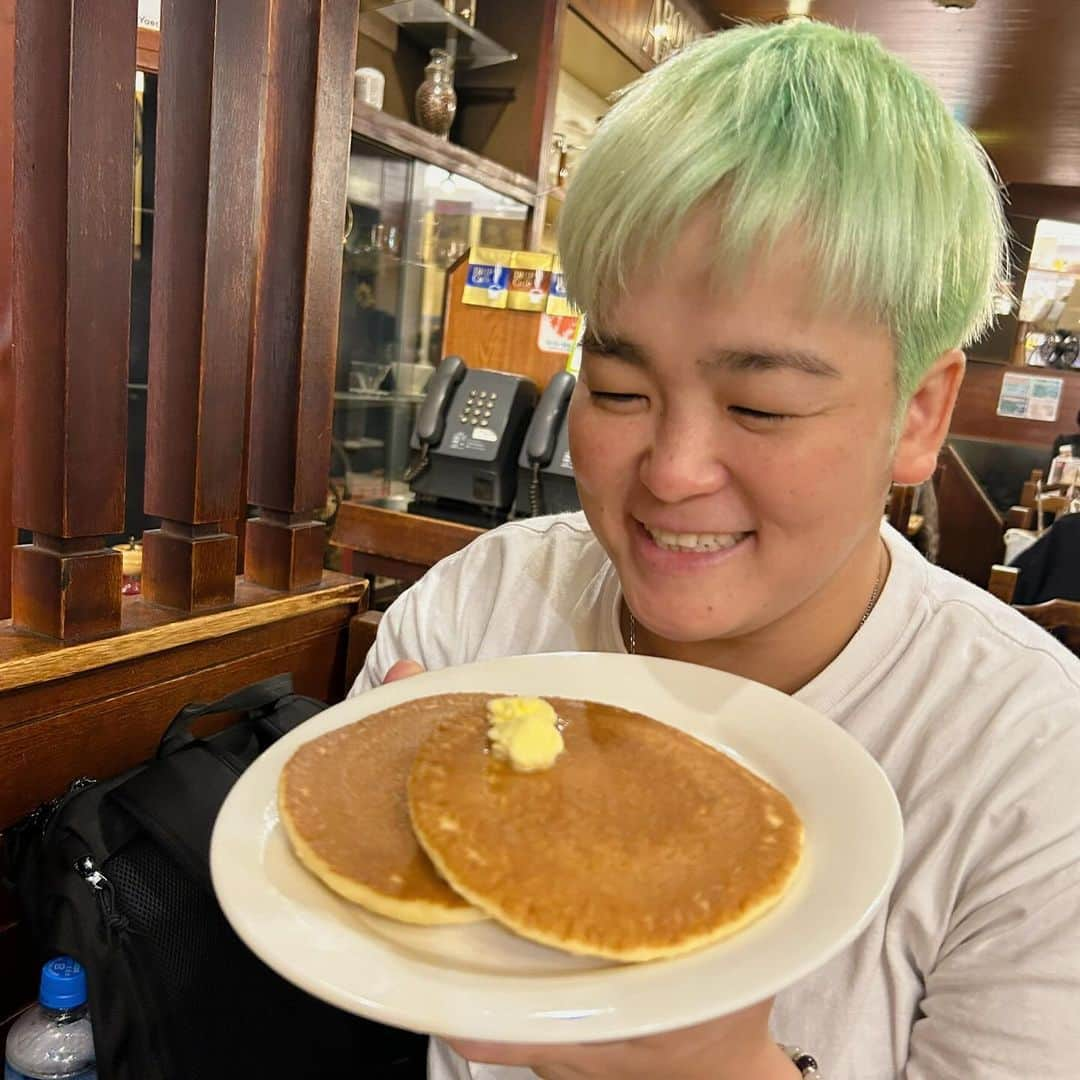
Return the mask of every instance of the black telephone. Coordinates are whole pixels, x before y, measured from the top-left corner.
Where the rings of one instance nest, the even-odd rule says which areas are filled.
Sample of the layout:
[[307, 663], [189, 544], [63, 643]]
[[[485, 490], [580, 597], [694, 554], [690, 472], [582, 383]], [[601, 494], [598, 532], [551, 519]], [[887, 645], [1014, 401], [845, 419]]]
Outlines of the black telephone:
[[515, 465], [529, 418], [537, 398], [537, 388], [531, 380], [521, 375], [483, 369], [469, 369], [460, 356], [448, 356], [440, 363], [429, 384], [424, 402], [420, 407], [410, 445], [418, 454], [405, 476], [419, 500], [459, 503], [497, 513], [506, 511], [513, 505], [516, 479]]
[[517, 516], [537, 516], [548, 513], [560, 513], [580, 509], [569, 450], [567, 418], [569, 404], [576, 382], [575, 376], [566, 370], [555, 374], [544, 391], [529, 426], [518, 464], [518, 493], [516, 505]]

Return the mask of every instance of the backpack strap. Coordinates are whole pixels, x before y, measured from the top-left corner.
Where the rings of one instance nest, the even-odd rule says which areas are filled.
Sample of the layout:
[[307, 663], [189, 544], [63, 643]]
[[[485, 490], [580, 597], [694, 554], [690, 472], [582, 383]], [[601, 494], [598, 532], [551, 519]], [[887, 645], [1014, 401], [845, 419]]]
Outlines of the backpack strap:
[[164, 758], [198, 740], [191, 730], [194, 721], [204, 716], [226, 712], [245, 712], [249, 714], [272, 710], [282, 698], [293, 693], [292, 673], [284, 673], [245, 687], [215, 702], [209, 703], [191, 703], [179, 711], [170, 723], [162, 737], [156, 753], [156, 758]]

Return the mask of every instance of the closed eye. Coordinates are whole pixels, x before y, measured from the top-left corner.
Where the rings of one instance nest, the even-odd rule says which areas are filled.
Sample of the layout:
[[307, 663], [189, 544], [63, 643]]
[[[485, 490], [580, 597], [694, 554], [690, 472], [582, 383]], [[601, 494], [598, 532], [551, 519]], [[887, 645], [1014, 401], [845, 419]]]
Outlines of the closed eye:
[[607, 392], [590, 390], [590, 398], [596, 407], [614, 414], [625, 414], [630, 415], [642, 412], [648, 407], [648, 398], [642, 394]]
[[756, 421], [769, 422], [777, 422], [793, 418], [790, 414], [776, 413], [744, 407], [736, 406], [729, 406], [729, 410], [737, 415]]

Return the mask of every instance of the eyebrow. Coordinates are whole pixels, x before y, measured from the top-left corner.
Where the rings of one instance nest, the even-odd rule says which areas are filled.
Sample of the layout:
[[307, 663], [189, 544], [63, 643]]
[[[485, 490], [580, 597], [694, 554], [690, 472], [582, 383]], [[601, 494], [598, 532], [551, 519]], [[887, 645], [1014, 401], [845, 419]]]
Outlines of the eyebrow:
[[[739, 372], [758, 372], [776, 370], [791, 370], [820, 377], [837, 378], [841, 375], [836, 367], [819, 355], [807, 350], [791, 350], [777, 351], [766, 348], [747, 347], [719, 350], [699, 362], [707, 368], [720, 367]], [[598, 338], [586, 331], [582, 344], [583, 350], [620, 360], [634, 367], [649, 367], [647, 351], [632, 341], [609, 336]]]

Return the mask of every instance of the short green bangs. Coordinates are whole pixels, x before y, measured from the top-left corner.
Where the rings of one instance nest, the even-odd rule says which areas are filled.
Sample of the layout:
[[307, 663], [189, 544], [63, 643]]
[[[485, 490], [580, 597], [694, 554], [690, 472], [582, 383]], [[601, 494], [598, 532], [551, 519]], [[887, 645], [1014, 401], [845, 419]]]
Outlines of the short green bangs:
[[601, 325], [637, 268], [664, 255], [690, 214], [712, 200], [718, 206], [717, 265], [738, 267], [754, 249], [796, 225], [821, 271], [824, 296], [872, 314], [889, 326], [896, 342], [898, 386], [906, 399], [937, 355], [978, 338], [992, 321], [994, 294], [1006, 277], [1006, 233], [995, 174], [975, 137], [951, 116], [935, 92], [875, 39], [817, 22], [732, 29], [695, 43], [633, 84], [609, 113], [577, 169], [560, 220], [559, 246], [571, 297]]

